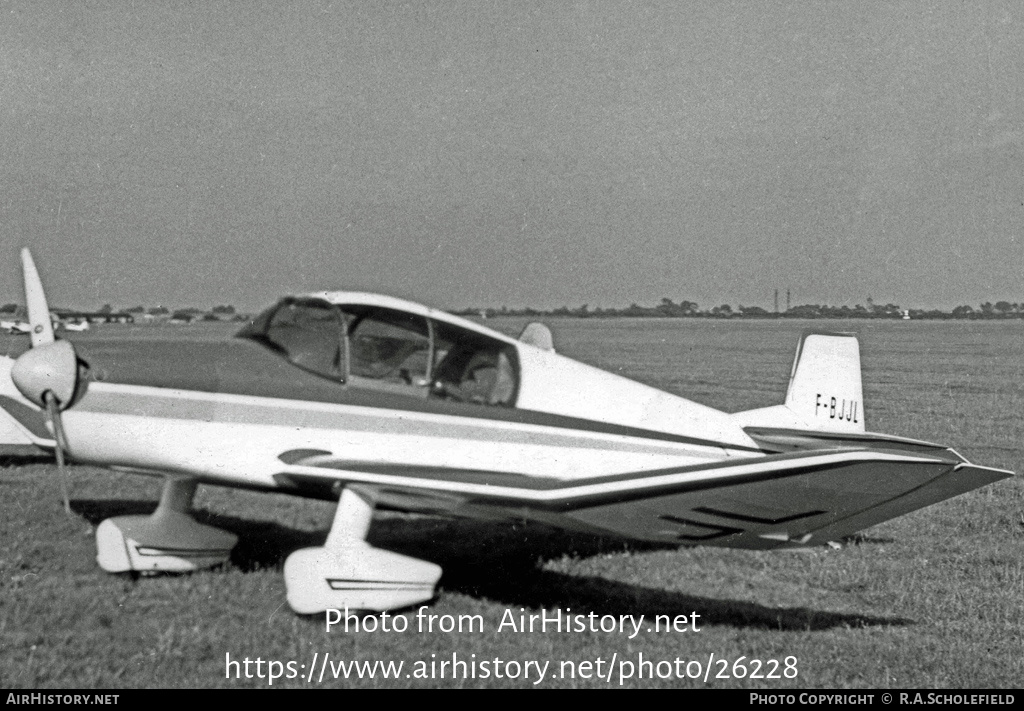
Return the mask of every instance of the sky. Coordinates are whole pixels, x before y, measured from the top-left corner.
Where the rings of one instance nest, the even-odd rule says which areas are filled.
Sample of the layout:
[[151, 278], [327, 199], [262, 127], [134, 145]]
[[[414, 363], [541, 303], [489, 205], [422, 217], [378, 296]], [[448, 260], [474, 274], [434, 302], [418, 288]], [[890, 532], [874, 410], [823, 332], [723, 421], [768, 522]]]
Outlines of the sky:
[[23, 301], [17, 250], [30, 246], [54, 307], [231, 305], [255, 311], [283, 294], [327, 289], [379, 291], [444, 308], [654, 305], [662, 299], [771, 308], [776, 288], [795, 304], [897, 303], [905, 308], [942, 308], [1000, 300], [1024, 303], [1024, 6], [1017, 2], [775, 1], [614, 2], [522, 1], [187, 2], [18, 0], [0, 5], [0, 302]]

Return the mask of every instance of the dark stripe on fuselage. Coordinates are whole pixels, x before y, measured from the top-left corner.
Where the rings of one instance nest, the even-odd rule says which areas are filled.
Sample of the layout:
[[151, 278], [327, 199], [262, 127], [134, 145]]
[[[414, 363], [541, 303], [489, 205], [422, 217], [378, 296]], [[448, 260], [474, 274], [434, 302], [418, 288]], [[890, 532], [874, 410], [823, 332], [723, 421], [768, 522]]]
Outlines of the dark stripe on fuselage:
[[53, 435], [46, 427], [46, 420], [42, 411], [36, 410], [8, 396], [0, 395], [0, 407], [33, 435], [38, 438], [53, 441]]
[[99, 382], [325, 403], [463, 417], [501, 422], [544, 426], [676, 443], [761, 453], [760, 449], [652, 430], [510, 407], [454, 402], [411, 393], [407, 395], [338, 382], [301, 369], [263, 346], [245, 339], [232, 339], [225, 341], [116, 341], [95, 340], [75, 344], [80, 356], [89, 363], [93, 378]]

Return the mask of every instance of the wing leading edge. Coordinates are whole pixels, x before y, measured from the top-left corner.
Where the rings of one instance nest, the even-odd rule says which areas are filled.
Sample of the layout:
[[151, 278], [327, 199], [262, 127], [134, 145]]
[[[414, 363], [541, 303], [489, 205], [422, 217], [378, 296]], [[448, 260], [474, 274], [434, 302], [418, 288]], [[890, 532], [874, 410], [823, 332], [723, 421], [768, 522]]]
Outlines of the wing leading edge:
[[360, 484], [375, 489], [380, 506], [402, 510], [449, 514], [489, 519], [525, 515], [560, 527], [608, 533], [645, 541], [760, 549], [823, 544], [917, 509], [1011, 476], [1011, 472], [972, 465], [949, 449], [930, 454], [854, 449], [777, 454], [715, 464], [625, 473], [608, 477], [566, 480], [487, 471], [438, 469], [346, 460], [326, 452], [284, 453], [280, 458], [288, 463], [275, 478], [283, 488], [311, 495], [331, 496], [341, 485]]

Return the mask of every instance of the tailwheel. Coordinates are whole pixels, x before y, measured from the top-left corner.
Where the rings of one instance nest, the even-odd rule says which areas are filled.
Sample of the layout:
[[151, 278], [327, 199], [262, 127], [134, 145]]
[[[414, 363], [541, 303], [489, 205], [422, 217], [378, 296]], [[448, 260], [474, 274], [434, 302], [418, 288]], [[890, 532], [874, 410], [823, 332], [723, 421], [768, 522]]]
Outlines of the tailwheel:
[[340, 497], [331, 529], [324, 546], [301, 549], [292, 553], [285, 561], [284, 571], [288, 603], [298, 614], [315, 614], [330, 609], [380, 611], [411, 606], [432, 599], [442, 571], [436, 564], [372, 547], [365, 540], [372, 518], [374, 502], [372, 493], [345, 487]]
[[104, 520], [96, 530], [97, 562], [105, 571], [115, 573], [131, 571], [147, 572], [188, 572], [221, 564], [227, 560], [237, 540], [237, 536], [226, 531], [196, 522], [191, 515], [191, 506], [198, 483], [195, 479], [167, 478], [156, 512], [148, 516], [122, 516]]

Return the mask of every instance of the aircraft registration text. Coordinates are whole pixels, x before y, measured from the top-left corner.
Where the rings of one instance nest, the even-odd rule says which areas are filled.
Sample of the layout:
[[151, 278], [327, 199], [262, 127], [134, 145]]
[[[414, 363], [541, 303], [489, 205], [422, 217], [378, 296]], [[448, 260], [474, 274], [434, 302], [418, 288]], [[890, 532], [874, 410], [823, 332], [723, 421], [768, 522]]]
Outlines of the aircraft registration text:
[[859, 402], [855, 400], [842, 399], [834, 397], [824, 396], [818, 392], [816, 399], [815, 416], [819, 416], [848, 421], [855, 423], [859, 422], [858, 418]]

